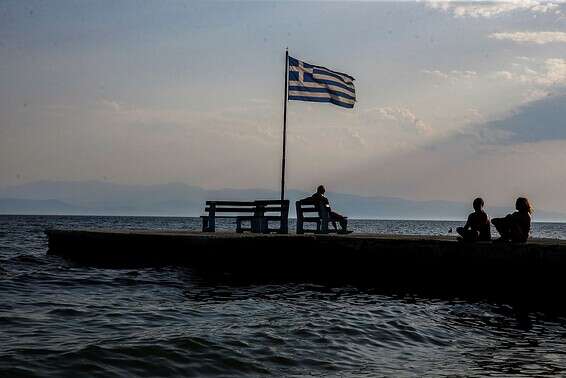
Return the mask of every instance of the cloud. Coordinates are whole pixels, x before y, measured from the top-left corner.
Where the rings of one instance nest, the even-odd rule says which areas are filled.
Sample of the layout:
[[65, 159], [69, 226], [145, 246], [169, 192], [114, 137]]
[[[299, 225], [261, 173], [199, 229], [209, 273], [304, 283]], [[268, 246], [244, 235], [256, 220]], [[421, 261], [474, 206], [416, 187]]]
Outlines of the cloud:
[[433, 77], [441, 79], [449, 79], [449, 75], [448, 74], [438, 70], [421, 70], [421, 72], [427, 75], [433, 76]]
[[566, 59], [553, 58], [555, 59], [548, 59], [545, 61], [546, 71], [545, 75], [538, 80], [543, 84], [550, 85], [566, 85]]
[[527, 0], [515, 0], [503, 2], [473, 2], [451, 1], [426, 1], [428, 7], [446, 12], [460, 18], [466, 17], [477, 18], [493, 18], [508, 13], [518, 11], [524, 11], [536, 13], [550, 13], [561, 14], [559, 2], [554, 2]]
[[512, 80], [514, 76], [513, 73], [512, 73], [508, 71], [496, 71], [493, 76], [498, 79]]
[[521, 59], [521, 63], [513, 63], [509, 70], [497, 71], [492, 75], [494, 78], [508, 80], [526, 84], [544, 86], [566, 86], [566, 59], [556, 58], [550, 58], [541, 62], [537, 61]]
[[376, 120], [394, 123], [406, 130], [415, 130], [420, 133], [426, 134], [431, 132], [432, 128], [416, 116], [412, 111], [407, 108], [399, 107], [379, 107], [366, 110], [365, 112], [372, 118]]
[[357, 129], [349, 127], [351, 128], [345, 128], [346, 134], [351, 140], [353, 142], [358, 145], [362, 147], [366, 147], [368, 145], [366, 139], [361, 135]]
[[491, 121], [485, 124], [481, 132], [482, 138], [486, 143], [505, 144], [512, 144], [544, 141], [549, 140], [566, 140], [566, 127], [564, 127], [564, 119], [566, 119], [566, 94], [559, 94], [561, 95], [551, 96], [547, 95], [522, 106], [502, 119]]
[[566, 32], [555, 32], [547, 31], [545, 32], [507, 32], [493, 33], [489, 35], [490, 38], [500, 40], [507, 40], [512, 41], [518, 43], [533, 43], [537, 44], [558, 43], [566, 43]]
[[421, 72], [427, 75], [440, 79], [448, 80], [452, 81], [463, 80], [468, 80], [476, 78], [479, 74], [475, 71], [469, 70], [453, 70], [444, 72], [437, 70], [421, 70]]
[[118, 102], [114, 100], [104, 99], [103, 99], [98, 102], [104, 107], [109, 108], [115, 111], [115, 112], [119, 112], [123, 110], [123, 106]]
[[546, 90], [538, 89], [537, 90], [536, 88], [531, 90], [525, 94], [523, 100], [523, 104], [524, 104], [542, 99], [542, 98], [547, 97], [552, 95], [552, 93]]
[[[113, 99], [103, 98], [91, 110], [96, 112], [96, 118], [103, 118], [108, 122], [130, 127], [140, 131], [162, 134], [166, 128], [170, 133], [175, 129], [179, 132], [204, 135], [211, 134], [232, 139], [255, 139], [269, 144], [277, 143], [280, 137], [280, 132], [276, 125], [271, 122], [271, 110], [272, 104], [266, 101], [249, 100], [247, 104], [239, 106], [224, 107], [213, 113], [208, 112], [174, 108], [146, 107], [123, 103]], [[69, 110], [80, 111], [76, 108]]]

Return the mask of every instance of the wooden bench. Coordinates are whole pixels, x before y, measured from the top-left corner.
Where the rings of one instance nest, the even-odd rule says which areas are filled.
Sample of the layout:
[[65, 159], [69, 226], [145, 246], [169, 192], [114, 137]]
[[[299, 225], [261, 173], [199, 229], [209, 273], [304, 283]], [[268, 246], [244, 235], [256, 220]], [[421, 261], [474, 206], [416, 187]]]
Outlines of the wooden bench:
[[[338, 232], [334, 229], [329, 229], [328, 225], [331, 221], [330, 217], [330, 213], [326, 207], [320, 209], [307, 199], [296, 201], [296, 217], [297, 215], [296, 230], [296, 234], [302, 234], [306, 232], [311, 232], [324, 234]], [[304, 223], [316, 223], [316, 229], [304, 229]], [[316, 215], [310, 216], [305, 216], [305, 213], [316, 213]]]
[[[215, 232], [217, 218], [234, 218], [236, 221], [236, 232], [240, 233], [246, 231], [250, 231], [256, 233], [270, 233], [268, 232], [288, 233], [288, 222], [289, 200], [257, 200], [255, 201], [206, 201], [205, 212], [209, 214], [201, 216], [203, 232]], [[279, 228], [269, 228], [269, 221], [275, 221], [279, 222]], [[243, 227], [242, 222], [249, 222], [249, 227]]]

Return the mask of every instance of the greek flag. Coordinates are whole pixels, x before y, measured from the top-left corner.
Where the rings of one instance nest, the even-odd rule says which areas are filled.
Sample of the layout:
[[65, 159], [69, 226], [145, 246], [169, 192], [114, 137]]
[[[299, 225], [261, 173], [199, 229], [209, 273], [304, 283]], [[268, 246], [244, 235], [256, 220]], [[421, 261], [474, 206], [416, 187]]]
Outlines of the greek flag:
[[354, 78], [346, 74], [330, 70], [324, 67], [312, 65], [298, 60], [289, 56], [289, 72], [288, 99], [292, 100], [318, 102], [329, 102], [342, 107], [349, 108], [353, 108], [356, 99], [355, 96]]

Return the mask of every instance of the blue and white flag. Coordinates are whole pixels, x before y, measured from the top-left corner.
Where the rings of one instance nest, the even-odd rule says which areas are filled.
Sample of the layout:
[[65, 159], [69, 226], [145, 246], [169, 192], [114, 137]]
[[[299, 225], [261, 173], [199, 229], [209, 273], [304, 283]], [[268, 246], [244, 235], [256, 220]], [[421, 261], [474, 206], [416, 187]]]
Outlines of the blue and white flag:
[[289, 67], [288, 100], [320, 102], [329, 102], [342, 107], [353, 108], [356, 99], [355, 95], [354, 78], [346, 74], [330, 70], [324, 67], [312, 65], [298, 60], [289, 56]]

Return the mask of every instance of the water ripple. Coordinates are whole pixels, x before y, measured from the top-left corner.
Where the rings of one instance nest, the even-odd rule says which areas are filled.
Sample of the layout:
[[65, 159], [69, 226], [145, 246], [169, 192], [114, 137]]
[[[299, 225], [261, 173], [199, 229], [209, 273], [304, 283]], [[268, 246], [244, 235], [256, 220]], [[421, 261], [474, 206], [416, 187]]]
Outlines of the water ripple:
[[[566, 367], [566, 319], [562, 316], [518, 309], [504, 303], [489, 303], [459, 299], [393, 295], [351, 286], [333, 287], [305, 282], [236, 282], [230, 276], [206, 277], [186, 268], [110, 270], [79, 266], [54, 256], [46, 256], [46, 241], [42, 229], [49, 227], [81, 228], [104, 227], [163, 229], [200, 228], [199, 221], [181, 218], [75, 217], [0, 217], [0, 362], [0, 376], [55, 376], [77, 375], [100, 376], [293, 376], [544, 376], [561, 375]], [[428, 234], [445, 232], [451, 222], [378, 222], [354, 221], [353, 226], [365, 231], [405, 232], [409, 227]], [[565, 228], [554, 225], [536, 228], [540, 234], [565, 236]]]

